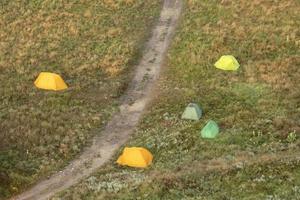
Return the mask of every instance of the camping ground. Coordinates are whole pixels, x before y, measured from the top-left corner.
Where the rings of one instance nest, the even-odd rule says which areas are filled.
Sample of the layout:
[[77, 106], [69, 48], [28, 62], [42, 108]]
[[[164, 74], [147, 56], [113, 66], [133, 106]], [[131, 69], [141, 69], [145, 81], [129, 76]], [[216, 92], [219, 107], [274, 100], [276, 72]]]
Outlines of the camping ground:
[[[5, 1], [0, 1], [0, 146], [0, 199], [5, 198], [22, 191], [38, 181], [63, 168], [68, 162], [76, 157], [84, 147], [89, 145], [88, 141], [100, 131], [113, 112], [117, 111], [120, 96], [126, 87], [131, 77], [133, 66], [138, 59], [145, 40], [149, 37], [148, 31], [159, 13], [160, 5], [159, 0], [111, 1], [42, 1], [38, 0], [22, 1]], [[69, 87], [67, 90], [58, 92], [39, 90], [34, 86], [34, 82], [41, 71], [48, 71], [57, 73], [61, 75]]]
[[[106, 165], [78, 184], [56, 195], [52, 200], [63, 199], [297, 199], [300, 195], [300, 157], [299, 153], [300, 115], [300, 17], [298, 0], [273, 1], [261, 0], [198, 0], [184, 0], [182, 15], [150, 104], [134, 134], [124, 146], [137, 146], [147, 148], [153, 155], [153, 162], [147, 169], [136, 169], [117, 165], [116, 161], [124, 148], [119, 149]], [[63, 2], [59, 1], [30, 1], [26, 2], [4, 1], [0, 3], [0, 46], [0, 88], [1, 107], [0, 120], [0, 198], [6, 198], [25, 189], [29, 185], [63, 167], [69, 161], [78, 155], [87, 142], [109, 119], [118, 106], [118, 99], [127, 87], [134, 64], [139, 58], [141, 50], [153, 23], [158, 16], [161, 1], [135, 0], [116, 0], [94, 1]], [[62, 74], [70, 88], [62, 93], [45, 92], [34, 88], [33, 83], [39, 72], [45, 70], [54, 70]], [[237, 71], [223, 71], [214, 67], [214, 63], [223, 55], [235, 55], [241, 66]], [[196, 103], [204, 110], [200, 121], [181, 120], [182, 112], [189, 103]], [[216, 121], [220, 128], [220, 134], [214, 139], [201, 139], [200, 132], [209, 119]]]
[[[243, 0], [235, 1], [207, 0], [200, 1], [190, 0], [185, 2], [182, 18], [179, 25], [157, 88], [155, 97], [135, 134], [125, 146], [142, 146], [151, 151], [154, 157], [153, 163], [148, 169], [140, 170], [118, 166], [115, 162], [121, 153], [122, 148], [106, 166], [90, 177], [54, 198], [60, 199], [298, 199], [300, 194], [299, 158], [300, 96], [299, 17], [299, 1], [294, 0], [280, 1], [266, 1], [262, 0], [250, 1]], [[214, 64], [220, 56], [228, 54], [234, 55], [242, 66], [235, 72], [222, 71], [215, 68]], [[199, 122], [187, 121], [180, 118], [183, 111], [190, 101], [200, 105], [205, 113]], [[210, 118], [218, 122], [221, 132], [219, 136], [212, 140], [202, 139], [199, 134], [201, 129]]]

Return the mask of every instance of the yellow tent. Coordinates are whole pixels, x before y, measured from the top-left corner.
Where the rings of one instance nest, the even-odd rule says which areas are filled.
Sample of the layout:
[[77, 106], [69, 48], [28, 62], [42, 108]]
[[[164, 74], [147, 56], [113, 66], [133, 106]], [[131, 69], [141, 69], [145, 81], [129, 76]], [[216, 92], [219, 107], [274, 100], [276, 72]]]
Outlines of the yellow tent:
[[234, 71], [238, 69], [240, 65], [239, 64], [235, 57], [231, 55], [226, 55], [222, 56], [215, 64], [215, 67], [219, 69], [226, 70], [230, 70]]
[[118, 158], [117, 162], [119, 165], [123, 165], [132, 167], [145, 168], [151, 164], [153, 159], [153, 157], [151, 153], [146, 149], [138, 147], [134, 147], [128, 148], [126, 147], [123, 152], [121, 156]]
[[45, 72], [41, 72], [38, 77], [34, 83], [37, 88], [48, 90], [53, 90], [55, 91], [67, 89], [68, 87], [64, 81], [61, 77], [60, 75], [53, 73]]

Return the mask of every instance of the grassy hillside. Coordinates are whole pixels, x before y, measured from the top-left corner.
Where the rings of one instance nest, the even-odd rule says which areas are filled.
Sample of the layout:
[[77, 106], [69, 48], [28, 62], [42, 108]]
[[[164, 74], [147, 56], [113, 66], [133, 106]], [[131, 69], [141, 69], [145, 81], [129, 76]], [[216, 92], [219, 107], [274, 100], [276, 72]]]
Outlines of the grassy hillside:
[[[0, 199], [18, 192], [41, 177], [47, 176], [52, 170], [57, 170], [81, 151], [82, 147], [87, 144], [88, 139], [99, 132], [102, 126], [117, 108], [118, 98], [128, 83], [132, 66], [138, 57], [145, 39], [148, 35], [148, 30], [159, 12], [160, 6], [160, 0], [110, 0], [98, 1], [94, 0], [82, 1], [73, 0], [69, 1], [59, 1], [55, 0], [47, 1], [42, 0], [12, 1], [1, 0], [0, 5], [0, 139]], [[43, 91], [34, 87], [33, 82], [41, 71], [48, 71], [61, 74], [65, 81], [70, 86], [68, 90], [60, 92]]]
[[[182, 20], [168, 56], [168, 62], [158, 86], [158, 94], [136, 133], [127, 146], [140, 146], [148, 148], [154, 154], [154, 164], [148, 169], [142, 170], [120, 167], [112, 162], [91, 177], [60, 195], [65, 199], [296, 199], [300, 196], [299, 160], [293, 155], [299, 153], [300, 115], [300, 42], [300, 15], [299, 10], [300, 4], [299, 0], [273, 1], [257, 0], [253, 1], [243, 0], [228, 1], [224, 0], [187, 0]], [[226, 72], [216, 69], [213, 65], [221, 55], [233, 54], [241, 64], [241, 68], [236, 72]], [[204, 115], [200, 122], [183, 121], [180, 117], [186, 105], [191, 102], [196, 102], [204, 109]], [[199, 132], [209, 119], [214, 119], [220, 125], [221, 133], [216, 139], [206, 140], [201, 138]], [[276, 158], [276, 154], [291, 155], [289, 159], [271, 159], [271, 152]], [[244, 163], [247, 158], [258, 161], [248, 165]], [[222, 159], [215, 163], [211, 159]], [[270, 158], [266, 163], [262, 158]], [[227, 164], [236, 160], [235, 164]], [[242, 157], [246, 158], [238, 162]]]

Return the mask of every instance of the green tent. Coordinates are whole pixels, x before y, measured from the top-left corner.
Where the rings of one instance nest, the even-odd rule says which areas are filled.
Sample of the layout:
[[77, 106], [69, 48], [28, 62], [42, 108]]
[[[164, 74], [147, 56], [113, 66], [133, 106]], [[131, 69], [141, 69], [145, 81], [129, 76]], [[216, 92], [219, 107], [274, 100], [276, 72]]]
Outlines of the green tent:
[[202, 115], [202, 111], [198, 105], [194, 103], [190, 103], [186, 108], [181, 117], [183, 119], [194, 120], [198, 121], [201, 117]]
[[219, 133], [219, 128], [218, 124], [214, 121], [213, 120], [209, 120], [205, 126], [201, 131], [201, 137], [204, 138], [209, 138], [211, 139], [216, 137]]

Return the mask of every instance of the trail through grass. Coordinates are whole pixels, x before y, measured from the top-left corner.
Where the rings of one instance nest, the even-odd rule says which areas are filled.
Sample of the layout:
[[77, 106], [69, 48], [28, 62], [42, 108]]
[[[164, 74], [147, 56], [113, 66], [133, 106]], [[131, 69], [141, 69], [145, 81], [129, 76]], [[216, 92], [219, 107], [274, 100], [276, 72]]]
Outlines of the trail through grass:
[[[139, 56], [145, 40], [149, 35], [148, 30], [159, 13], [160, 1], [137, 0], [133, 1], [128, 0], [112, 1], [108, 0], [100, 1], [91, 0], [87, 1], [50, 1], [31, 0], [27, 1], [0, 1], [0, 8], [0, 131], [0, 199], [19, 192], [42, 177], [46, 177], [55, 170], [62, 168], [66, 163], [77, 155], [88, 142], [91, 137], [100, 132], [102, 127], [117, 108], [118, 98], [123, 92], [131, 78], [132, 67]], [[39, 90], [34, 87], [33, 83], [40, 71], [48, 71], [58, 73], [63, 77], [70, 88], [62, 92], [55, 92]]]
[[[257, 0], [253, 1], [239, 0], [234, 1], [218, 0], [185, 0], [185, 11], [171, 50], [168, 56], [168, 63], [158, 85], [157, 96], [132, 140], [126, 146], [141, 146], [150, 150], [154, 156], [154, 163], [149, 169], [141, 170], [120, 167], [113, 163], [117, 156], [108, 165], [93, 176], [60, 195], [64, 199], [259, 199], [295, 199], [299, 197], [299, 162], [297, 157], [293, 160], [279, 160], [269, 163], [257, 163], [251, 166], [237, 165], [235, 169], [220, 171], [214, 170], [209, 173], [194, 172], [195, 162], [206, 163], [212, 159], [220, 157], [226, 160], [235, 160], [242, 151], [254, 157], [260, 154], [299, 152], [300, 116], [300, 53], [299, 48], [300, 28], [299, 0], [272, 1]], [[213, 65], [221, 55], [235, 55], [242, 67], [236, 72], [226, 72], [216, 69]], [[180, 117], [184, 109], [190, 102], [198, 103], [204, 109], [204, 116], [200, 122], [184, 121]], [[215, 140], [205, 140], [200, 138], [200, 130], [210, 118], [217, 121], [221, 129], [221, 133]], [[179, 177], [174, 176], [183, 168]]]

